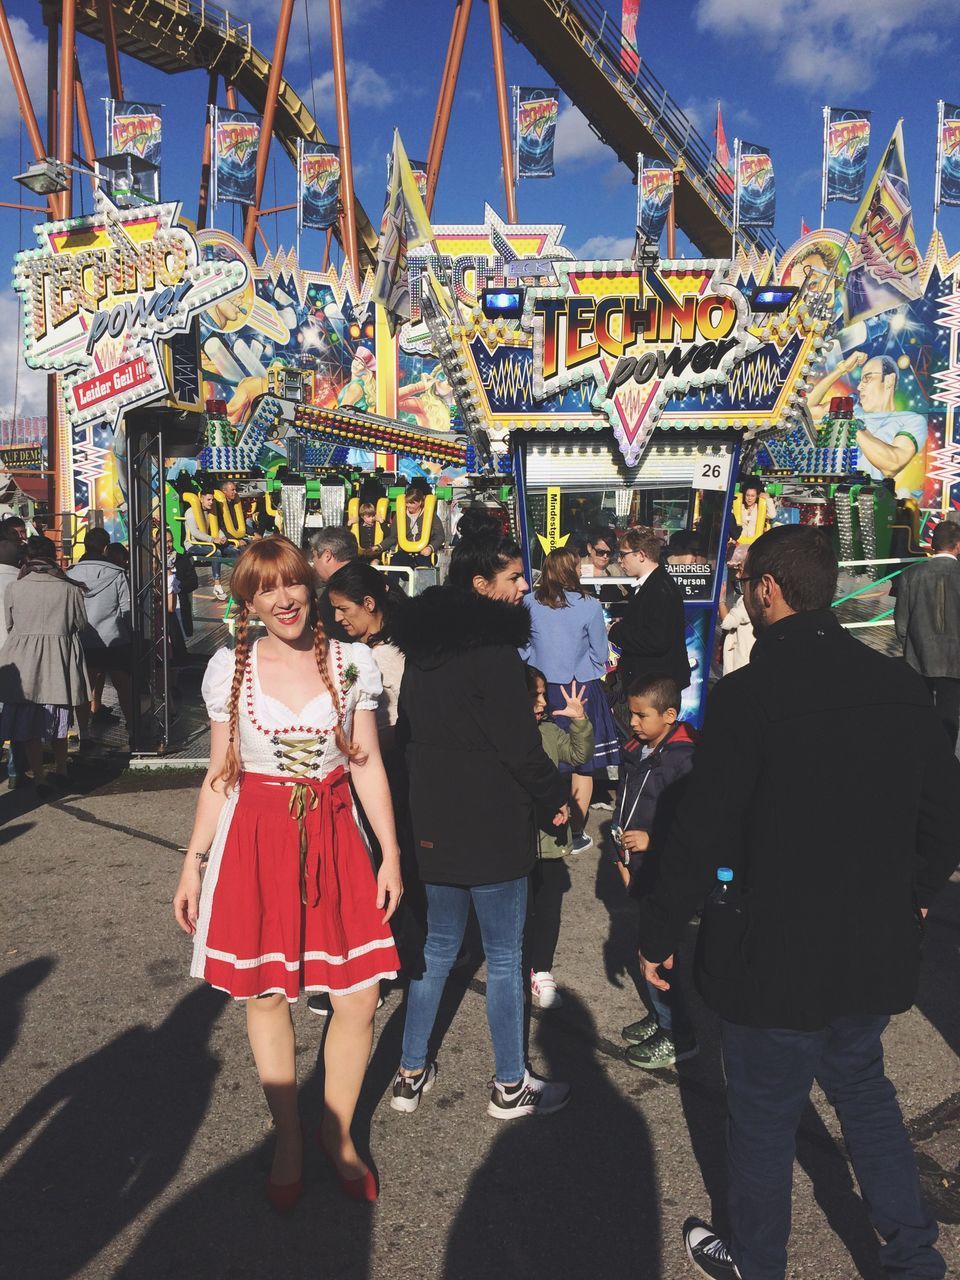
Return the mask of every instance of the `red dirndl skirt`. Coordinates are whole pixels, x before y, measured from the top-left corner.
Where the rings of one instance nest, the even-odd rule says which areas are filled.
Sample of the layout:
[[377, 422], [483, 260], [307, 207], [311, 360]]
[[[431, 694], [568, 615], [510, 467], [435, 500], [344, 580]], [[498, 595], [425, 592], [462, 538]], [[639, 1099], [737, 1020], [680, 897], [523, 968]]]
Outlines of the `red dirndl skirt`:
[[210, 895], [203, 894], [192, 973], [238, 999], [280, 992], [294, 1002], [301, 991], [346, 995], [397, 974], [399, 959], [389, 924], [383, 924], [370, 853], [358, 829], [347, 773], [341, 767], [322, 779], [283, 780], [252, 773], [242, 774], [238, 796], [219, 861], [212, 855], [207, 874], [216, 876]]

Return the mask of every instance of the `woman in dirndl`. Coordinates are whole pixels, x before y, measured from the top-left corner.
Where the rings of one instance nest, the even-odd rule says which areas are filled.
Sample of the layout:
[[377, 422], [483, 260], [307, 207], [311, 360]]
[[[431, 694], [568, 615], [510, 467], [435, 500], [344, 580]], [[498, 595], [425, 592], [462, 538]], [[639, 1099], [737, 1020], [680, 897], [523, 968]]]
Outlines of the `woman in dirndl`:
[[569, 730], [566, 709], [572, 680], [582, 687], [582, 700], [594, 732], [594, 757], [581, 766], [559, 765], [561, 772], [571, 773], [571, 826], [574, 852], [583, 852], [594, 843], [584, 830], [593, 795], [594, 775], [619, 762], [620, 750], [616, 727], [601, 681], [606, 673], [608, 645], [602, 606], [580, 583], [580, 558], [573, 549], [555, 548], [545, 557], [540, 577], [533, 593], [523, 600], [531, 615], [531, 637], [529, 645], [520, 652], [524, 660], [544, 674], [547, 684], [547, 709], [552, 721]]
[[[370, 1201], [377, 1199], [377, 1178], [358, 1156], [349, 1132], [371, 1049], [380, 980], [395, 978], [399, 960], [389, 923], [403, 892], [390, 794], [377, 739], [376, 710], [382, 686], [376, 665], [367, 646], [329, 641], [316, 611], [313, 572], [303, 554], [285, 538], [256, 541], [238, 558], [230, 586], [239, 606], [233, 651], [223, 648], [211, 658], [202, 686], [211, 722], [211, 757], [173, 906], [178, 924], [195, 938], [191, 974], [245, 1002], [248, 1038], [278, 1137], [266, 1197], [279, 1212], [293, 1207], [302, 1192], [303, 1137], [297, 1099], [294, 1027], [289, 1009], [301, 992], [329, 992], [334, 1015], [324, 1042], [324, 1115], [316, 1137], [348, 1198]], [[376, 875], [351, 797], [351, 781], [384, 856]], [[263, 624], [264, 634], [252, 642], [247, 631], [251, 616]]]

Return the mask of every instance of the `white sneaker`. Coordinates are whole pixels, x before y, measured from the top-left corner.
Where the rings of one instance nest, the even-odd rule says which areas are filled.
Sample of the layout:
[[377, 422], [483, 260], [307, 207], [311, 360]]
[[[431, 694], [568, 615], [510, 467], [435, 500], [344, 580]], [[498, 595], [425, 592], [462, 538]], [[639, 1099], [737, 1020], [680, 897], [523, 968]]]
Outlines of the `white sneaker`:
[[613, 812], [615, 806], [612, 801], [604, 799], [593, 800], [590, 806], [592, 810]]
[[508, 1089], [495, 1080], [491, 1081], [491, 1098], [486, 1113], [495, 1119], [507, 1120], [522, 1116], [542, 1116], [555, 1113], [567, 1105], [571, 1092], [569, 1084], [542, 1080], [527, 1069], [523, 1080], [512, 1088]]
[[432, 1062], [421, 1072], [413, 1077], [398, 1070], [392, 1087], [391, 1108], [402, 1113], [410, 1114], [417, 1110], [422, 1096], [431, 1090], [438, 1074], [437, 1062]]
[[220, 601], [226, 601], [228, 597], [221, 584], [216, 582], [213, 587], [213, 594], [216, 599]]
[[531, 971], [530, 980], [531, 992], [535, 1003], [542, 1009], [561, 1007], [563, 1000], [551, 971]]

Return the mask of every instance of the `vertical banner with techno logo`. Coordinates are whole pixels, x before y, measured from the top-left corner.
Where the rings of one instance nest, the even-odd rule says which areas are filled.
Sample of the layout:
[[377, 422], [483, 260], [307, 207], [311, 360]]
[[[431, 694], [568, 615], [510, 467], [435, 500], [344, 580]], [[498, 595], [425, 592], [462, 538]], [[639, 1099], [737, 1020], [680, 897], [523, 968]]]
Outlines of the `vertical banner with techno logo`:
[[736, 164], [737, 226], [773, 227], [775, 219], [775, 182], [772, 160], [767, 147], [738, 140]]
[[673, 172], [671, 168], [658, 162], [644, 163], [644, 158], [641, 154], [638, 158], [638, 207], [637, 222], [641, 235], [652, 241], [659, 241], [666, 223], [673, 196]]
[[554, 147], [559, 109], [559, 92], [557, 88], [532, 88], [520, 87], [514, 90], [516, 111], [516, 178], [549, 178], [554, 176]]
[[324, 230], [336, 224], [339, 212], [341, 169], [339, 147], [325, 142], [300, 141], [298, 166], [299, 182], [298, 214], [300, 228]]
[[[107, 125], [107, 150], [109, 155], [131, 154], [149, 162], [159, 171], [161, 160], [162, 124], [162, 106], [155, 104], [106, 99]], [[153, 176], [154, 197], [159, 197], [159, 172]]]
[[824, 150], [824, 201], [837, 200], [856, 203], [861, 199], [867, 174], [867, 162], [870, 138], [870, 112], [861, 110], [828, 107], [824, 109], [825, 121]]
[[937, 205], [960, 206], [960, 105], [943, 102], [940, 105], [940, 114], [938, 147], [939, 163], [938, 168]]
[[213, 205], [229, 202], [251, 206], [255, 201], [257, 153], [261, 129], [260, 117], [243, 111], [212, 107], [212, 131], [214, 142], [214, 151], [212, 169]]

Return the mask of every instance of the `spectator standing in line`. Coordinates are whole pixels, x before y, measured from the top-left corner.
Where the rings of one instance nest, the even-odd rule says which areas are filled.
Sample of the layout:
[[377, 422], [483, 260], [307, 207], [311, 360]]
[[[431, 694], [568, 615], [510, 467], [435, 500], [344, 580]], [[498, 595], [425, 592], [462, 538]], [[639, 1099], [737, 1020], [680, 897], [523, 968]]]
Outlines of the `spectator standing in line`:
[[26, 544], [28, 534], [26, 524], [22, 517], [15, 515], [9, 515], [0, 522], [0, 537], [12, 540], [22, 547]]
[[[712, 691], [694, 767], [662, 859], [659, 882], [640, 905], [640, 950], [644, 978], [666, 992], [685, 923], [703, 907], [693, 972], [704, 1002], [720, 1017], [727, 1109], [729, 1245], [701, 1220], [689, 1219], [684, 1228], [687, 1253], [703, 1274], [716, 1280], [785, 1280], [796, 1132], [815, 1080], [835, 1108], [868, 1214], [883, 1242], [879, 1260], [889, 1275], [937, 1280], [945, 1275], [936, 1222], [923, 1200], [916, 1165], [892, 1084], [884, 1075], [882, 1036], [891, 1015], [908, 1010], [916, 996], [925, 913], [957, 866], [960, 843], [960, 772], [922, 680], [907, 665], [864, 646], [842, 628], [831, 608], [839, 566], [829, 543], [811, 526], [774, 527], [751, 545], [742, 577], [746, 606], [759, 636], [748, 665], [720, 681]], [[810, 793], [811, 760], [816, 765], [816, 795]]]
[[79, 635], [86, 623], [82, 586], [70, 581], [57, 564], [54, 543], [41, 535], [27, 540], [25, 561], [15, 582], [9, 584], [5, 593], [4, 612], [7, 637], [0, 652], [0, 701], [3, 705], [0, 738], [22, 744], [41, 799], [51, 794], [44, 765], [43, 742], [51, 742], [55, 769], [48, 781], [60, 788], [67, 787], [67, 731], [74, 709], [90, 702], [90, 690]]
[[635, 579], [637, 584], [622, 616], [611, 628], [608, 639], [622, 652], [618, 667], [621, 685], [624, 690], [639, 676], [664, 675], [674, 678], [682, 692], [690, 683], [690, 667], [686, 649], [683, 598], [681, 591], [670, 575], [659, 563], [664, 545], [651, 528], [637, 527], [623, 533], [620, 542], [620, 560], [625, 575]]
[[[0, 536], [0, 648], [7, 637], [7, 633], [4, 609], [4, 602], [8, 586], [18, 579], [22, 544], [16, 539]], [[10, 758], [8, 758], [8, 786], [18, 785], [17, 780], [25, 778], [26, 758], [21, 744], [12, 741], [10, 745]]]
[[[244, 548], [231, 543], [221, 528], [214, 535], [201, 528], [193, 510], [188, 505], [184, 518], [184, 552], [193, 558], [210, 564], [213, 582], [212, 587], [215, 598], [222, 601], [228, 598], [221, 581], [223, 559], [235, 560]], [[216, 500], [213, 491], [202, 491], [199, 498], [201, 509], [207, 517], [216, 515]]]
[[619, 763], [620, 751], [617, 730], [601, 680], [605, 677], [608, 652], [606, 628], [601, 604], [580, 585], [578, 553], [568, 548], [556, 548], [546, 556], [538, 583], [532, 595], [525, 596], [523, 604], [530, 611], [531, 627], [530, 643], [520, 655], [546, 676], [548, 712], [563, 711], [566, 704], [565, 690], [574, 680], [582, 686], [584, 704], [593, 729], [594, 747], [592, 758], [576, 768], [561, 761], [560, 772], [571, 774], [571, 803], [572, 847], [576, 854], [591, 848], [593, 841], [584, 829], [593, 793], [594, 773]]
[[348, 529], [341, 526], [328, 526], [315, 531], [310, 535], [309, 542], [310, 555], [313, 567], [320, 581], [320, 587], [323, 591], [327, 582], [332, 575], [340, 569], [358, 558], [358, 547], [355, 539]]
[[101, 702], [106, 675], [112, 680], [128, 730], [132, 719], [131, 684], [131, 605], [129, 583], [126, 573], [105, 559], [110, 537], [104, 529], [95, 527], [87, 530], [84, 541], [84, 556], [67, 571], [67, 579], [83, 587], [86, 623], [80, 633], [80, 640], [92, 685], [91, 704], [78, 708], [78, 720], [81, 734], [85, 733], [90, 717], [96, 723], [110, 721], [111, 715]]
[[908, 664], [924, 678], [952, 746], [956, 747], [960, 717], [960, 559], [960, 525], [945, 520], [933, 532], [931, 557], [906, 569], [899, 579], [895, 613], [896, 632]]

